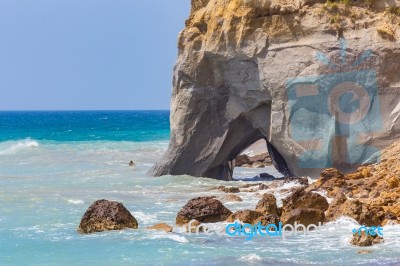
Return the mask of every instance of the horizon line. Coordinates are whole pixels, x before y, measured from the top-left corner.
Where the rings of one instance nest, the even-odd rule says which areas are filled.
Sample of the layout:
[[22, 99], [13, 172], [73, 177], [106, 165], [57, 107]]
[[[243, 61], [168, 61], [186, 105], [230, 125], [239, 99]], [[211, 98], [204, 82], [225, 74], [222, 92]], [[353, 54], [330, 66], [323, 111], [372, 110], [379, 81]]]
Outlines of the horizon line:
[[171, 111], [168, 109], [46, 109], [30, 110], [26, 109], [28, 110], [0, 110], [0, 112], [69, 112], [67, 111], [74, 112], [81, 112], [100, 111], [107, 111], [111, 112], [122, 111]]

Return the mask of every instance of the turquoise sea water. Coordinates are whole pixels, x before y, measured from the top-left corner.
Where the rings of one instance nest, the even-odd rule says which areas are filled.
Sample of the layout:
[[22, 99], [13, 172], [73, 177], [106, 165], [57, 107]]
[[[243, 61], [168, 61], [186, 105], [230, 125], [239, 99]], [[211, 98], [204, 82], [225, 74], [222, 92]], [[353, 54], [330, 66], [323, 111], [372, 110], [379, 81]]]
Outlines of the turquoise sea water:
[[[173, 234], [147, 230], [147, 226], [163, 221], [174, 226], [176, 214], [189, 199], [198, 196], [212, 195], [223, 198], [224, 193], [209, 189], [219, 185], [239, 185], [242, 181], [231, 183], [187, 176], [150, 177], [146, 174], [156, 160], [160, 158], [168, 146], [169, 130], [169, 111], [103, 112], [0, 112], [0, 265], [221, 265], [400, 265], [400, 226], [389, 226], [384, 228], [386, 243], [369, 248], [359, 248], [350, 246], [351, 229], [356, 225], [346, 218], [338, 221], [348, 228], [349, 233], [338, 234], [334, 232], [323, 235], [315, 234], [304, 237], [298, 236], [285, 239], [255, 237], [251, 242], [239, 237], [189, 235], [176, 227]], [[76, 230], [83, 214], [94, 201], [102, 198], [121, 201], [139, 221], [139, 229], [81, 235]], [[243, 198], [244, 202], [223, 202], [232, 211], [244, 209], [254, 209], [259, 197], [253, 192], [240, 192], [239, 196]], [[260, 170], [247, 170], [239, 167], [235, 172], [238, 179], [253, 176]], [[288, 183], [281, 191], [271, 188], [280, 201], [294, 184]], [[356, 254], [361, 249], [370, 249], [372, 254]], [[135, 169], [126, 166], [131, 159], [137, 163]], [[274, 169], [267, 168], [268, 173], [278, 175]]]

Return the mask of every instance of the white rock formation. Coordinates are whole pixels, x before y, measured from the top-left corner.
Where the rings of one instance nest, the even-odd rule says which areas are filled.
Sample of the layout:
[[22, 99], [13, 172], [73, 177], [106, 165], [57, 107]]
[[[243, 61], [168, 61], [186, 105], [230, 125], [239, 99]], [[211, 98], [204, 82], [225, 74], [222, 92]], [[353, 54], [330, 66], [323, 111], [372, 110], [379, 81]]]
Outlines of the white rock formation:
[[152, 171], [153, 175], [184, 174], [230, 180], [232, 172], [230, 161], [255, 141], [264, 138], [269, 144], [270, 153], [284, 174], [317, 176], [323, 168], [334, 166], [345, 172], [353, 170], [361, 164], [379, 159], [379, 151], [400, 137], [400, 49], [398, 29], [400, 20], [396, 15], [362, 6], [325, 5], [319, 1], [284, 0], [277, 1], [261, 0], [192, 0], [192, 12], [179, 38], [179, 57], [174, 71], [173, 90], [171, 108], [171, 141], [164, 158], [157, 163]]

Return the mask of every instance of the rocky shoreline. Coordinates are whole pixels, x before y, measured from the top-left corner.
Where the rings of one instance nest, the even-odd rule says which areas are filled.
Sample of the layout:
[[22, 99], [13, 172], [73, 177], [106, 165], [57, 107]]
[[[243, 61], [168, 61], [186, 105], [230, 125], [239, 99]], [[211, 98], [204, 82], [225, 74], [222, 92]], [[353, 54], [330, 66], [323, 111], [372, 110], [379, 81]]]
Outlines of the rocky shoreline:
[[[344, 216], [352, 218], [361, 225], [368, 226], [380, 226], [400, 224], [400, 178], [400, 142], [397, 142], [382, 152], [381, 163], [361, 167], [354, 173], [345, 174], [334, 168], [325, 169], [317, 180], [309, 184], [308, 179], [284, 180], [252, 183], [232, 182], [232, 186], [218, 186], [207, 191], [209, 196], [198, 197], [190, 200], [176, 213], [175, 228], [167, 224], [157, 224], [148, 228], [150, 230], [161, 230], [167, 232], [173, 232], [179, 227], [186, 227], [189, 222], [195, 220], [195, 226], [203, 223], [232, 222], [236, 220], [255, 225], [260, 222], [262, 225], [283, 223], [282, 225], [300, 223], [306, 226], [311, 224], [326, 223]], [[107, 204], [105, 200], [95, 202], [83, 217], [79, 229], [81, 233], [89, 233], [107, 230], [117, 230], [125, 228], [137, 228], [138, 225], [134, 217], [129, 215], [124, 207], [114, 202]], [[244, 193], [249, 193], [260, 199], [254, 209], [245, 209], [234, 212], [225, 207], [223, 202], [243, 202], [243, 198], [239, 196]], [[382, 237], [359, 235], [355, 234], [350, 243], [361, 246], [366, 246], [383, 242]], [[273, 192], [277, 191], [287, 193], [280, 205]], [[227, 195], [217, 197], [213, 191], [223, 192]], [[285, 191], [285, 186], [288, 182], [295, 185]], [[81, 225], [89, 225], [87, 230]]]

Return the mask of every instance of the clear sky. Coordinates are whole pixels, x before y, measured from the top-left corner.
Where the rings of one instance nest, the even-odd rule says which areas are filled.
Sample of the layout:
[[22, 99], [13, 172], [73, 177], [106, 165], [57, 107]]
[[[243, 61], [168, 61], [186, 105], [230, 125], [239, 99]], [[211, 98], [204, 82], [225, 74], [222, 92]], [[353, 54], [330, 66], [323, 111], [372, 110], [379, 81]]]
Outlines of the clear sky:
[[185, 19], [189, 16], [190, 0], [0, 0], [0, 110], [132, 110], [169, 109], [170, 98], [172, 87], [172, 73], [177, 54], [177, 34], [183, 29]]

